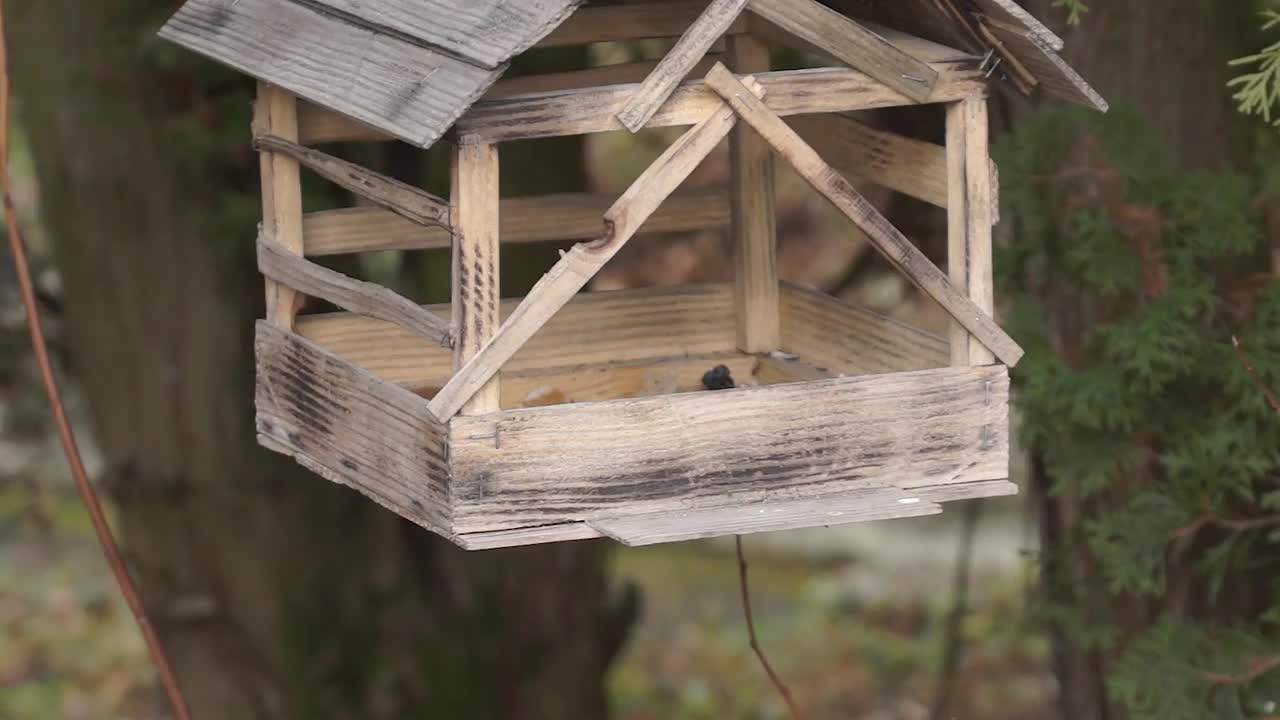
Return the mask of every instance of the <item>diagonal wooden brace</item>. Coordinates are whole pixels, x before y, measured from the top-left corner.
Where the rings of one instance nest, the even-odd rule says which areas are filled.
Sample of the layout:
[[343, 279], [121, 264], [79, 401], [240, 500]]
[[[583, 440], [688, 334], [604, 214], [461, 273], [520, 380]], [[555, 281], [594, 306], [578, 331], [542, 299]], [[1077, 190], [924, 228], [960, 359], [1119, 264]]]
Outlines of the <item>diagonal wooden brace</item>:
[[717, 64], [707, 76], [707, 84], [723, 97], [780, 155], [791, 163], [800, 175], [865, 232], [875, 247], [902, 272], [935, 300], [999, 359], [1009, 367], [1014, 367], [1024, 354], [1020, 346], [993, 321], [990, 316], [951, 284], [946, 274], [939, 269], [859, 193], [846, 178], [828, 164], [793, 130], [753, 94], [722, 64]]
[[[577, 245], [549, 270], [511, 314], [499, 330], [450, 380], [431, 401], [430, 408], [437, 419], [445, 423], [557, 312], [567, 304], [606, 263], [629, 241], [645, 222], [730, 132], [737, 123], [737, 113], [724, 103], [670, 146], [630, 187], [604, 215], [605, 235], [597, 241]], [[745, 84], [737, 83], [744, 91], [756, 98], [764, 96], [764, 88], [749, 78]]]
[[633, 134], [643, 128], [691, 70], [707, 53], [718, 39], [728, 31], [745, 9], [748, 0], [713, 0], [633, 94], [618, 116], [621, 123]]

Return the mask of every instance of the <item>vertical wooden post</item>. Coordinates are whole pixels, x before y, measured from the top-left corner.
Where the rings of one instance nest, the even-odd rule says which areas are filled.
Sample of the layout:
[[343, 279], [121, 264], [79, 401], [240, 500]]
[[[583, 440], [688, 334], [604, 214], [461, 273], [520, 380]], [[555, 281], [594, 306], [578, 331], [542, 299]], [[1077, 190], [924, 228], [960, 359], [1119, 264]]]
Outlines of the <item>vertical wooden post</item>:
[[[455, 336], [454, 371], [464, 366], [500, 328], [499, 224], [500, 210], [498, 149], [495, 145], [462, 143], [455, 146], [452, 157], [451, 211], [454, 234], [452, 248], [452, 322]], [[459, 412], [468, 415], [483, 414], [500, 410], [500, 378], [496, 374]]]
[[[947, 106], [948, 210], [948, 255], [950, 280], [956, 288], [965, 292], [982, 311], [994, 314], [992, 226], [994, 221], [993, 194], [989, 146], [988, 112], [986, 98], [972, 98]], [[950, 330], [951, 360], [953, 365], [986, 365], [994, 362], [994, 356], [983, 344], [970, 336], [958, 322], [952, 321]]]
[[[738, 348], [745, 352], [762, 353], [779, 349], [781, 341], [779, 285], [776, 262], [776, 238], [774, 160], [771, 149], [756, 132], [744, 123], [739, 123], [730, 136], [731, 169], [732, 233], [735, 262], [735, 304]], [[739, 73], [766, 72], [770, 67], [768, 46], [750, 34], [738, 34], [727, 37], [728, 59], [733, 70]]]
[[[261, 191], [263, 212], [263, 229], [280, 245], [299, 256], [303, 254], [302, 205], [299, 163], [283, 153], [261, 152], [260, 157]], [[269, 134], [294, 142], [298, 142], [297, 100], [293, 95], [277, 87], [259, 82], [254, 109], [254, 131], [259, 134]], [[291, 330], [299, 307], [304, 298], [288, 286], [266, 280], [266, 319], [277, 327]]]

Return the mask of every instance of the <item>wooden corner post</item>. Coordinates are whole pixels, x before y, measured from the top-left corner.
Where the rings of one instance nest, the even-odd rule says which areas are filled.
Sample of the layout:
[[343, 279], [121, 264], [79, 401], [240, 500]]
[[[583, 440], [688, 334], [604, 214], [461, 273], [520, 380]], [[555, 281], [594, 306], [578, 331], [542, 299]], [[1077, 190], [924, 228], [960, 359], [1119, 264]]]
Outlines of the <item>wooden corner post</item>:
[[[744, 352], [761, 353], [779, 350], [781, 343], [779, 281], [777, 272], [774, 161], [772, 149], [750, 126], [740, 122], [730, 134], [731, 172], [732, 234], [735, 263], [735, 303], [738, 348]], [[762, 41], [748, 33], [727, 37], [728, 58], [734, 71], [745, 74], [770, 70], [769, 48]]]
[[[302, 205], [299, 162], [287, 154], [266, 150], [260, 154], [261, 189], [263, 213], [263, 232], [287, 253], [303, 255]], [[299, 135], [296, 97], [284, 90], [260, 81], [254, 108], [254, 136], [270, 135], [297, 143]], [[297, 311], [304, 298], [295, 290], [281, 283], [266, 279], [266, 320], [277, 327], [292, 330]]]
[[[986, 97], [974, 97], [947, 106], [948, 210], [948, 265], [950, 281], [958, 289], [965, 291], [975, 305], [990, 316], [994, 316], [993, 233], [996, 200], [993, 186], [989, 145], [988, 107]], [[974, 337], [959, 323], [952, 321], [950, 335], [952, 364], [959, 366], [992, 364], [995, 360], [989, 349]]]
[[[500, 325], [499, 223], [500, 217], [499, 166], [498, 148], [494, 144], [461, 142], [453, 150], [451, 180], [451, 212], [453, 233], [452, 254], [452, 319], [454, 338], [454, 371], [463, 368], [497, 332]], [[464, 414], [474, 415], [500, 411], [500, 378], [495, 374], [459, 411]]]

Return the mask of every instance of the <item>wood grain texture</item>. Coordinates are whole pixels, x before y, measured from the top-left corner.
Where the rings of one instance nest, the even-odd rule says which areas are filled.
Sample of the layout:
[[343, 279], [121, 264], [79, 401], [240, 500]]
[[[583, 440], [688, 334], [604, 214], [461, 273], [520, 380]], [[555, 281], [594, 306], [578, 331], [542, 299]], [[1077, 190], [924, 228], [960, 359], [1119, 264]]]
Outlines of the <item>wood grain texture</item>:
[[[476, 550], [598, 538], [605, 535], [584, 522], [571, 522], [545, 526], [539, 526], [515, 530], [464, 534], [456, 536], [453, 540], [466, 549]], [[947, 485], [912, 489], [911, 494], [920, 497], [922, 504], [1005, 496], [1017, 494], [1017, 485], [1001, 480]], [[931, 510], [924, 514], [933, 514]]]
[[804, 360], [839, 375], [857, 375], [940, 368], [948, 365], [947, 342], [943, 339], [815, 290], [784, 283], [782, 287], [783, 328], [783, 348]]
[[[638, 87], [617, 115], [618, 119], [625, 128], [634, 133], [642, 129], [660, 107], [740, 16], [747, 4], [747, 0], [711, 0], [707, 7], [684, 32], [676, 43]], [[764, 67], [752, 70], [768, 70]]]
[[985, 50], [976, 44], [973, 36], [943, 10], [943, 4], [933, 0], [823, 0], [825, 4], [851, 17], [861, 20], [868, 20], [943, 44], [979, 54]]
[[399, 181], [350, 162], [282, 138], [270, 135], [260, 135], [253, 141], [258, 150], [286, 155], [316, 174], [358, 195], [372, 203], [420, 225], [450, 226], [449, 205], [437, 197]]
[[[732, 286], [721, 284], [580, 293], [511, 358], [505, 370], [514, 373], [616, 362], [640, 362], [673, 356], [732, 352], [735, 348]], [[393, 325], [344, 312], [300, 317], [297, 332], [348, 362], [360, 366], [386, 381], [418, 387], [443, 385], [452, 374], [452, 352]], [[502, 303], [502, 317], [509, 317], [519, 301], [510, 299]], [[449, 318], [450, 307], [443, 305], [428, 308], [440, 318]]]
[[257, 255], [259, 270], [268, 278], [277, 283], [330, 302], [346, 310], [368, 317], [393, 323], [431, 342], [447, 347], [451, 341], [450, 327], [436, 316], [411, 301], [380, 285], [355, 279], [308, 261], [290, 251], [264, 234], [258, 238]]
[[458, 416], [451, 424], [455, 532], [463, 533], [510, 529], [598, 518], [611, 514], [674, 512], [754, 503], [807, 500], [883, 485], [914, 488], [1005, 478], [1008, 464], [1008, 368], [998, 365], [979, 368], [953, 368], [660, 397], [513, 410], [485, 416]]
[[[505, 77], [493, 86], [485, 96], [486, 100], [520, 95], [582, 89], [618, 84], [631, 84], [643, 82], [658, 66], [659, 62], [646, 60], [598, 66], [580, 70], [513, 77]], [[677, 83], [690, 77], [702, 77], [721, 56], [717, 53], [712, 52], [695, 62], [683, 76], [677, 79]]]
[[[661, 2], [635, 2], [617, 5], [590, 5], [579, 10], [538, 43], [538, 47], [549, 47], [681, 36], [708, 6], [708, 0], [670, 0]], [[740, 18], [730, 26], [727, 32], [734, 33], [746, 32], [746, 22]]]
[[[991, 174], [988, 169], [990, 163], [988, 106], [985, 100], [970, 99], [959, 104], [964, 117], [965, 182], [967, 235], [966, 263], [967, 267], [966, 292], [975, 305], [991, 318], [995, 316], [993, 254], [993, 206], [995, 201], [992, 191]], [[994, 363], [994, 355], [982, 342], [971, 336], [969, 340], [968, 361], [975, 366]]]
[[[304, 253], [304, 239], [300, 171], [297, 161], [286, 154], [268, 152], [260, 156], [261, 197], [263, 212], [262, 230], [272, 235], [284, 249], [296, 256]], [[253, 129], [255, 134], [268, 133], [287, 139], [296, 139], [298, 135], [297, 102], [294, 96], [279, 88], [259, 82], [254, 109]], [[295, 289], [269, 280], [266, 284], [266, 319], [279, 328], [292, 329], [300, 300]]]
[[1014, 0], [974, 0], [979, 9], [986, 15], [988, 19], [1014, 26], [1020, 26], [1050, 49], [1054, 51], [1062, 51], [1065, 46], [1063, 39], [1057, 35]]
[[[479, 101], [458, 123], [455, 131], [466, 141], [497, 142], [625, 130], [616, 117], [636, 89], [629, 84], [601, 88]], [[855, 70], [824, 68], [754, 74], [766, 91], [766, 103], [773, 112], [785, 116], [803, 114], [853, 111], [915, 104], [910, 99]], [[698, 123], [719, 106], [720, 99], [702, 80], [683, 83], [649, 121], [648, 127], [684, 126]], [[947, 102], [985, 93], [986, 84], [981, 75], [964, 63], [954, 69], [948, 64], [939, 64], [940, 77], [928, 102]]]
[[310, 4], [374, 31], [395, 36], [402, 36], [479, 66], [491, 69], [497, 68], [535, 43], [557, 27], [576, 10], [583, 0], [538, 0], [534, 2], [512, 2], [508, 0], [367, 0], [294, 0], [306, 4]]
[[936, 69], [851, 19], [813, 0], [751, 0], [750, 10], [770, 23], [799, 38], [916, 102], [929, 102], [939, 78]]
[[[310, 213], [303, 216], [305, 252], [310, 257], [356, 252], [448, 248], [451, 243], [451, 232], [443, 227], [419, 225], [381, 208], [356, 207]], [[500, 240], [504, 243], [523, 243], [598, 239], [603, 229], [602, 215], [617, 198], [611, 195], [570, 193], [503, 199], [500, 204]], [[709, 188], [677, 192], [659, 208], [640, 229], [640, 233], [683, 233], [726, 227], [730, 222], [729, 199], [724, 189]]]
[[873, 128], [852, 118], [836, 115], [807, 115], [788, 119], [792, 128], [830, 164], [844, 174], [874, 183], [942, 208], [948, 207], [948, 194], [946, 152], [942, 146]]
[[[750, 127], [740, 124], [730, 133], [730, 192], [732, 212], [731, 240], [733, 244], [735, 296], [739, 350], [761, 353], [779, 349], [781, 341], [777, 259], [776, 195], [773, 154], [769, 147]], [[728, 58], [735, 72], [745, 74], [769, 71], [770, 65], [769, 48], [750, 34], [729, 38]]]
[[274, 0], [188, 0], [160, 31], [162, 37], [380, 131], [422, 147], [430, 146], [497, 79], [502, 70], [481, 68], [395, 36], [373, 32], [297, 2]]
[[727, 507], [622, 516], [588, 521], [591, 527], [629, 547], [634, 547], [735, 535], [843, 525], [859, 522], [917, 517], [940, 514], [942, 507], [895, 488], [869, 488], [842, 494], [811, 499], [734, 505]]
[[[719, 108], [673, 143], [622, 195], [604, 215], [606, 232], [600, 240], [575, 246], [539, 280], [498, 331], [454, 376], [431, 402], [432, 412], [441, 420], [451, 418], [549, 319], [569, 302], [586, 284], [636, 233], [657, 209], [729, 133], [736, 121], [736, 114], [722, 102]], [[764, 91], [754, 81], [748, 80], [748, 85], [739, 84], [743, 92], [755, 98]]]
[[[967, 144], [967, 116], [963, 101], [946, 106], [946, 148], [948, 207], [948, 244], [947, 259], [949, 280], [960, 291], [968, 293], [969, 259], [968, 237], [969, 231], [968, 208]], [[949, 325], [950, 363], [955, 367], [969, 366], [969, 333], [961, 323], [953, 319]]]
[[1037, 36], [1020, 27], [993, 21], [987, 23], [994, 36], [1012, 52], [1035, 78], [1044, 92], [1054, 97], [1105, 112], [1110, 107], [1107, 102], [1081, 75], [1067, 64], [1053, 49]]
[[[453, 368], [461, 370], [498, 331], [500, 297], [499, 190], [499, 149], [494, 145], [472, 144], [455, 146], [452, 158], [452, 208], [455, 236], [452, 248], [452, 325], [456, 334]], [[465, 414], [482, 414], [500, 409], [500, 379], [495, 376], [475, 393], [461, 409]]]
[[425, 527], [446, 534], [450, 525], [446, 428], [432, 419], [423, 400], [404, 390], [382, 382], [299, 336], [259, 321], [255, 344], [257, 363], [257, 431], [270, 448], [285, 453], [330, 480], [355, 489], [394, 512]]
[[861, 195], [846, 178], [832, 168], [788, 126], [752, 94], [724, 66], [718, 66], [707, 75], [708, 83], [728, 101], [744, 120], [753, 126], [780, 155], [788, 160], [801, 176], [864, 231], [874, 246], [902, 272], [935, 300], [1010, 367], [1015, 366], [1024, 353], [1015, 341], [967, 297], [952, 286], [946, 276]]

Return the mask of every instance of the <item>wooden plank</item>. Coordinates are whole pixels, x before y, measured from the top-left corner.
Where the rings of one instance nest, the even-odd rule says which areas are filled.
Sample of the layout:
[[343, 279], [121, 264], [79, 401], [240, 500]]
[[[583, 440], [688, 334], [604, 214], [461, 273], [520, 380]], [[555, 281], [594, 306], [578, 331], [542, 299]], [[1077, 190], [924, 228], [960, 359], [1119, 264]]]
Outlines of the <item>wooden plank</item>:
[[943, 8], [943, 4], [933, 0], [823, 0], [826, 4], [848, 16], [871, 21], [895, 28], [929, 40], [970, 51], [982, 52], [972, 35]]
[[591, 527], [629, 547], [634, 547], [735, 535], [843, 525], [860, 522], [917, 517], [940, 514], [943, 508], [896, 488], [868, 488], [843, 494], [812, 499], [741, 504], [726, 507], [613, 517], [587, 521]]
[[[967, 152], [966, 147], [968, 118], [964, 107], [965, 101], [948, 105], [946, 112], [946, 159], [948, 202], [948, 244], [947, 259], [949, 280], [960, 291], [968, 292], [969, 272], [969, 239]], [[950, 361], [952, 365], [960, 367], [969, 365], [969, 333], [962, 324], [953, 319], [949, 326]]]
[[[587, 6], [579, 10], [538, 43], [538, 47], [550, 47], [680, 36], [693, 24], [708, 4], [707, 0], [680, 0], [663, 2], [638, 2], [619, 5]], [[728, 33], [746, 32], [746, 21], [740, 18], [730, 26]]]
[[[576, 365], [595, 365], [616, 362], [637, 362], [674, 356], [729, 352], [735, 350], [732, 287], [724, 284], [581, 293], [554, 317], [511, 359], [504, 371], [519, 373]], [[348, 362], [359, 366], [387, 381], [417, 387], [442, 385], [452, 374], [452, 352], [391, 324], [345, 313], [332, 313], [300, 317], [297, 332]], [[427, 308], [439, 317], [448, 318], [451, 312], [447, 304]], [[501, 307], [503, 318], [509, 317], [519, 301], [506, 300]]]
[[[730, 193], [733, 215], [731, 236], [734, 248], [736, 321], [739, 349], [748, 352], [767, 352], [779, 349], [781, 340], [777, 260], [777, 237], [774, 160], [771, 148], [750, 128], [740, 124], [730, 134]], [[769, 48], [751, 35], [741, 35], [729, 39], [729, 58], [735, 71], [744, 74], [768, 71], [770, 66]]]
[[[658, 66], [658, 61], [638, 61], [599, 66], [581, 70], [503, 78], [485, 95], [486, 100], [521, 95], [581, 89], [618, 84], [638, 83], [646, 79]], [[677, 83], [690, 77], [702, 77], [719, 58], [720, 54], [712, 52], [695, 63], [683, 77], [678, 78]]]
[[854, 375], [940, 368], [948, 365], [947, 342], [933, 335], [814, 290], [784, 284], [782, 288], [783, 328], [783, 348], [803, 360], [840, 375]]
[[544, 37], [568, 18], [577, 8], [582, 0], [540, 0], [536, 2], [511, 2], [507, 0], [468, 0], [464, 3], [445, 0], [294, 0], [306, 4], [314, 4], [324, 11], [379, 33], [405, 37], [458, 57], [466, 62], [490, 69], [497, 68]]
[[[187, 0], [160, 32], [162, 37], [355, 120], [416, 145], [431, 146], [500, 75], [502, 70], [481, 68], [400, 37], [372, 32], [297, 2], [274, 0]], [[301, 142], [310, 142], [303, 132]]]
[[[981, 62], [981, 56], [927, 39], [884, 25], [859, 18], [858, 22], [869, 30], [882, 37], [890, 43], [920, 60], [930, 64], [957, 64], [970, 63], [975, 67]], [[828, 64], [839, 65], [840, 61], [826, 52], [757, 15], [749, 13], [750, 34], [772, 46], [788, 48], [823, 59]]]
[[[638, 132], [667, 100], [694, 67], [711, 49], [739, 17], [747, 4], [747, 0], [712, 0], [707, 7], [684, 32], [674, 46], [637, 88], [617, 116], [624, 127], [633, 133]], [[768, 66], [751, 70], [767, 70]]]
[[[500, 323], [499, 212], [499, 155], [496, 145], [456, 145], [452, 157], [452, 194], [455, 237], [452, 252], [452, 325], [456, 334], [453, 362], [455, 371], [464, 367], [497, 332]], [[482, 414], [500, 409], [500, 380], [495, 376], [475, 393], [462, 409], [465, 414]]]
[[[676, 141], [646, 170], [605, 214], [606, 233], [600, 240], [575, 246], [536, 284], [495, 335], [450, 381], [431, 402], [432, 411], [442, 420], [450, 418], [557, 312], [622, 248], [652, 214], [701, 163], [728, 134], [736, 122], [736, 114], [722, 102], [720, 108]], [[740, 84], [744, 92], [753, 96], [764, 91], [754, 81], [748, 80], [750, 86]]]
[[[457, 123], [455, 130], [460, 136], [486, 142], [497, 142], [625, 130], [616, 117], [636, 88], [628, 84], [602, 88], [480, 101]], [[755, 76], [766, 89], [767, 107], [783, 116], [831, 112], [844, 112], [915, 104], [910, 99], [855, 70], [831, 68], [760, 73]], [[719, 98], [702, 80], [683, 83], [649, 122], [649, 127], [689, 126], [701, 121], [718, 106]], [[939, 65], [940, 76], [929, 102], [949, 102], [985, 93], [986, 81], [965, 62], [961, 70]]]
[[[993, 199], [990, 166], [988, 105], [985, 99], [972, 99], [960, 102], [960, 112], [964, 114], [965, 190], [966, 195], [967, 247], [966, 255], [968, 296], [981, 311], [991, 318], [995, 315], [993, 264]], [[994, 355], [982, 342], [971, 336], [969, 340], [968, 361], [975, 366], [994, 363]]]
[[955, 289], [941, 271], [866, 200], [839, 172], [832, 168], [788, 126], [750, 92], [724, 66], [719, 66], [708, 75], [708, 83], [728, 101], [745, 121], [751, 124], [779, 154], [790, 162], [799, 174], [863, 230], [876, 248], [988, 347], [999, 358], [1012, 368], [1024, 353], [1016, 342], [966, 296]]
[[948, 206], [946, 151], [942, 146], [873, 128], [851, 118], [837, 115], [809, 115], [789, 119], [789, 125], [832, 165], [845, 174], [869, 181], [943, 208]]
[[351, 487], [398, 514], [434, 531], [445, 533], [450, 525], [448, 499], [447, 428], [433, 420], [424, 401], [406, 390], [384, 383], [298, 336], [259, 321], [255, 341], [257, 364], [257, 431], [269, 447], [289, 455], [331, 481]]
[[1008, 25], [992, 20], [986, 24], [997, 39], [1007, 47], [1036, 79], [1044, 92], [1054, 97], [1105, 112], [1109, 107], [1108, 103], [1091, 85], [1062, 59], [1053, 49], [1037, 36], [1020, 27]]
[[282, 138], [270, 135], [255, 136], [254, 144], [257, 149], [286, 155], [320, 176], [360, 196], [378, 206], [418, 224], [449, 227], [449, 206], [441, 199], [404, 183], [355, 164]]
[[386, 288], [376, 284], [357, 280], [299, 257], [264, 233], [258, 238], [257, 255], [259, 269], [267, 278], [311, 296], [323, 299], [354, 313], [396, 324], [429, 341], [445, 346], [450, 345], [451, 335], [448, 325], [422, 307]]
[[[371, 251], [437, 249], [451, 247], [451, 232], [445, 228], [419, 225], [380, 208], [358, 207], [309, 213], [303, 217], [305, 252], [309, 256]], [[602, 216], [617, 198], [611, 195], [570, 193], [503, 199], [500, 204], [500, 240], [504, 243], [524, 243], [597, 239], [603, 228]], [[640, 234], [684, 233], [724, 227], [730, 223], [729, 199], [722, 188], [708, 188], [676, 193], [656, 211], [642, 227]]]
[[1008, 369], [1001, 364], [977, 368], [953, 368], [668, 396], [512, 410], [485, 416], [459, 416], [452, 421], [452, 455], [455, 531], [460, 533], [510, 529], [592, 519], [611, 514], [674, 512], [752, 503], [813, 499], [884, 484], [908, 489], [1005, 478], [1008, 471]]
[[991, 20], [1013, 26], [1020, 26], [1031, 35], [1035, 37], [1049, 49], [1056, 52], [1064, 50], [1065, 45], [1064, 40], [1013, 0], [974, 0], [980, 10]]
[[[271, 234], [290, 254], [303, 255], [304, 240], [300, 174], [298, 162], [286, 154], [267, 152], [260, 155], [261, 197], [263, 212], [263, 231]], [[297, 100], [283, 89], [259, 82], [254, 111], [254, 134], [268, 133], [287, 139], [296, 139], [298, 133]], [[266, 284], [266, 319], [277, 327], [292, 330], [297, 310], [302, 300], [293, 288], [269, 280]]]
[[[524, 546], [543, 543], [588, 539], [601, 537], [602, 533], [592, 528], [586, 522], [572, 522], [545, 526], [538, 526], [513, 530], [462, 534], [455, 537], [455, 541], [467, 550], [495, 549], [503, 547]], [[923, 504], [1013, 495], [1017, 494], [1017, 485], [1001, 480], [947, 485], [912, 489], [912, 494], [919, 496]]]
[[[501, 408], [537, 407], [574, 402], [586, 402], [689, 392], [705, 391], [702, 381], [703, 375], [720, 364], [726, 366], [737, 382], [765, 384], [757, 373], [763, 361], [755, 356], [738, 353], [711, 353], [654, 358], [627, 362], [611, 362], [588, 365], [571, 365], [520, 372], [502, 372]], [[430, 398], [439, 385], [411, 387], [421, 396]], [[779, 374], [770, 374], [765, 377], [771, 383], [785, 381]], [[439, 380], [440, 384], [448, 380], [447, 374]]]
[[753, 13], [880, 82], [916, 102], [929, 102], [939, 78], [936, 69], [851, 19], [813, 0], [751, 0], [749, 7]]

